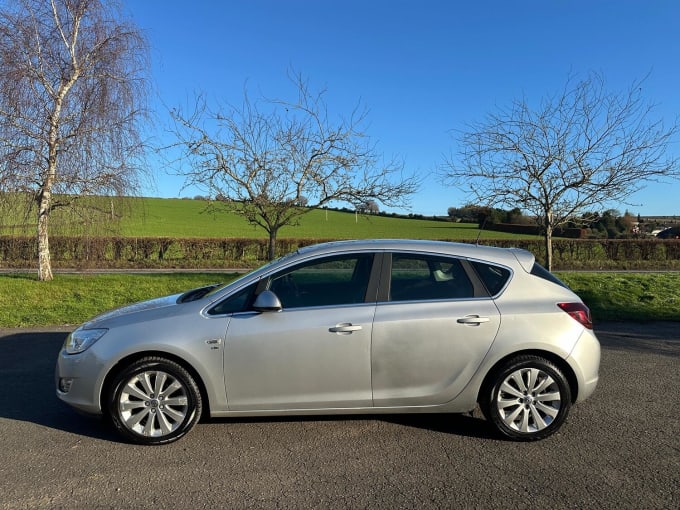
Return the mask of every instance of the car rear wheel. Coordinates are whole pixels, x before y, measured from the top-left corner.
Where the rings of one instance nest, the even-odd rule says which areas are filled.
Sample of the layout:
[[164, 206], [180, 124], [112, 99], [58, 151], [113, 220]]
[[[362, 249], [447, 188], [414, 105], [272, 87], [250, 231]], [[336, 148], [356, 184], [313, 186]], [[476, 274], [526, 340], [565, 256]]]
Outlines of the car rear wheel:
[[116, 430], [133, 442], [150, 445], [158, 445], [173, 442], [186, 434], [198, 421], [201, 415], [202, 403], [200, 390], [192, 376], [180, 365], [167, 359], [155, 357], [148, 357], [139, 360], [117, 374], [113, 382], [108, 404], [108, 414]]
[[520, 356], [505, 363], [490, 379], [483, 391], [480, 401], [480, 406], [485, 416], [503, 436], [514, 440], [527, 441], [543, 439], [558, 430], [564, 422], [571, 406], [571, 391], [567, 380], [562, 371], [553, 363], [541, 357], [535, 356]]

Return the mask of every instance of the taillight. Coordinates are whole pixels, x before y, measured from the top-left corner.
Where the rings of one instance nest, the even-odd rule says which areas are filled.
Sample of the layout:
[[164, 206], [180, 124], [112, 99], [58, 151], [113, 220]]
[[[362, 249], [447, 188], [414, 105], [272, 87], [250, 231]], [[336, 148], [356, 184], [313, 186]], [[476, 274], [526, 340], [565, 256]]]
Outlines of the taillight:
[[593, 329], [591, 314], [589, 308], [585, 304], [578, 302], [571, 302], [569, 303], [558, 303], [557, 306], [570, 315], [574, 319], [588, 329]]

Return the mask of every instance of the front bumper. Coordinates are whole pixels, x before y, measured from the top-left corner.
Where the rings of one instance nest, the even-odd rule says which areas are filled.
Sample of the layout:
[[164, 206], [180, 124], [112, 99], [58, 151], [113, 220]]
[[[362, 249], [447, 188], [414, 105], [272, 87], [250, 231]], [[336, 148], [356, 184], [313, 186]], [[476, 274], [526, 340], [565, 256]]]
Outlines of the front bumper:
[[99, 378], [102, 371], [102, 365], [89, 350], [79, 354], [69, 355], [62, 349], [58, 357], [55, 372], [55, 378], [56, 394], [59, 399], [78, 410], [87, 414], [96, 415], [102, 415], [100, 399], [101, 382]]

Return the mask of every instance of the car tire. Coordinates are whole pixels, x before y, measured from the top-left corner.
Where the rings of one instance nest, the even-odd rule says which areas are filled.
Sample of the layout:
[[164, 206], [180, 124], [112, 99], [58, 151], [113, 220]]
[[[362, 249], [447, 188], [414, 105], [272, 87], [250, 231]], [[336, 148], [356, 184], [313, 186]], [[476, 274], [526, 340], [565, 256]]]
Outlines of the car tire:
[[170, 443], [180, 438], [190, 431], [200, 419], [202, 408], [201, 392], [194, 379], [187, 370], [177, 363], [161, 357], [147, 357], [139, 360], [122, 370], [114, 377], [108, 399], [108, 415], [115, 429], [126, 438], [136, 443], [148, 445], [158, 445]]
[[553, 363], [539, 356], [526, 355], [514, 358], [505, 363], [489, 378], [482, 391], [480, 401], [480, 407], [487, 420], [491, 422], [499, 433], [506, 438], [519, 441], [530, 441], [539, 440], [549, 436], [559, 429], [567, 417], [572, 402], [570, 386], [562, 370]]

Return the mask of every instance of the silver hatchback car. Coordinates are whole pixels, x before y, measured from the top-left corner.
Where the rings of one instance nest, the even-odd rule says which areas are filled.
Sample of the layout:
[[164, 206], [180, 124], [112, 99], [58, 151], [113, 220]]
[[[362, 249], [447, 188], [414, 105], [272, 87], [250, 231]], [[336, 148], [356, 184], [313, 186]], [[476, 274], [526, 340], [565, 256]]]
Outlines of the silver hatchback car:
[[186, 435], [204, 413], [213, 417], [395, 413], [459, 413], [472, 411], [477, 405], [501, 435], [516, 440], [537, 440], [553, 434], [563, 424], [572, 404], [591, 395], [598, 381], [600, 346], [593, 332], [589, 310], [574, 293], [537, 263], [528, 251], [443, 242], [393, 240], [333, 242], [300, 249], [226, 285], [214, 285], [129, 306], [103, 314], [81, 326], [68, 337], [57, 359], [56, 380], [58, 397], [78, 410], [106, 416], [127, 439], [144, 444], [165, 444]]

